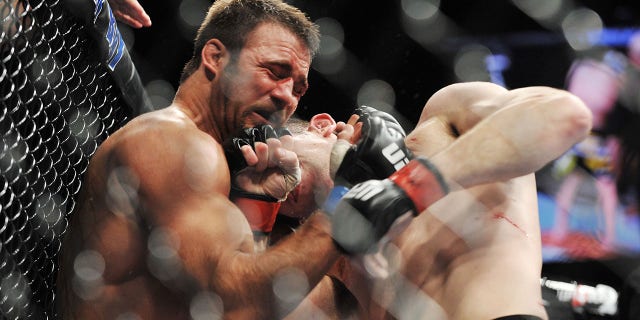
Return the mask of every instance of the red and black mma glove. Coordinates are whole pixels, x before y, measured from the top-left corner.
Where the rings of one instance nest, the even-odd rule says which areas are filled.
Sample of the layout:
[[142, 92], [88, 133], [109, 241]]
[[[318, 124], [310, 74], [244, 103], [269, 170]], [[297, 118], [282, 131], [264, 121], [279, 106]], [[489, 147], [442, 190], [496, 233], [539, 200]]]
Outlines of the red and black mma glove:
[[236, 180], [237, 175], [248, 166], [241, 151], [241, 146], [248, 145], [255, 150], [255, 142], [266, 142], [268, 138], [278, 138], [284, 135], [292, 135], [287, 128], [279, 128], [275, 129], [269, 125], [263, 125], [259, 127], [243, 129], [237, 136], [227, 140], [223, 144], [224, 149], [231, 175], [231, 183], [230, 198], [233, 203], [241, 209], [247, 219], [254, 234], [261, 235], [266, 235], [270, 233], [273, 227], [277, 213], [280, 207], [280, 200], [272, 196], [265, 194], [259, 194], [245, 191], [238, 187]]
[[324, 206], [335, 208], [327, 213], [332, 224], [332, 235], [335, 242], [340, 249], [348, 254], [365, 254], [375, 252], [379, 241], [386, 235], [403, 230], [411, 219], [448, 193], [448, 187], [437, 168], [425, 158], [418, 157], [384, 180], [370, 180], [357, 184], [341, 197], [335, 194], [331, 195], [327, 201], [336, 203]]
[[335, 185], [323, 207], [329, 214], [332, 224], [334, 240], [341, 249], [348, 253], [365, 253], [374, 251], [379, 240], [388, 234], [403, 230], [411, 219], [448, 193], [448, 187], [436, 167], [425, 158], [414, 159], [412, 154], [405, 144], [406, 133], [400, 124], [392, 115], [364, 105], [355, 111], [363, 125], [360, 138], [356, 144], [348, 146], [346, 152], [338, 150], [344, 146], [337, 145], [332, 152], [332, 174], [335, 170]]

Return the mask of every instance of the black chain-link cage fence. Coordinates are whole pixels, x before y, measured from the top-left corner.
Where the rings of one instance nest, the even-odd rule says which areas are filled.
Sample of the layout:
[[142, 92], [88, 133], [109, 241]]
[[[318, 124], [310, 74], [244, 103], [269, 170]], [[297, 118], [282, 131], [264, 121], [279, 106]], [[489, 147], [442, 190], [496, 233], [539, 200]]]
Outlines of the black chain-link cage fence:
[[[0, 58], [0, 131], [2, 138], [0, 146], [0, 311], [5, 319], [56, 319], [55, 291], [58, 255], [61, 249], [61, 242], [88, 162], [100, 143], [135, 114], [127, 104], [136, 99], [123, 94], [114, 65], [129, 58], [108, 5], [99, 1], [87, 0], [90, 11], [70, 12], [87, 5], [80, 0], [70, 3], [63, 0], [0, 0], [0, 16], [2, 23]], [[127, 90], [140, 89], [138, 76], [131, 64], [121, 63], [128, 67]]]

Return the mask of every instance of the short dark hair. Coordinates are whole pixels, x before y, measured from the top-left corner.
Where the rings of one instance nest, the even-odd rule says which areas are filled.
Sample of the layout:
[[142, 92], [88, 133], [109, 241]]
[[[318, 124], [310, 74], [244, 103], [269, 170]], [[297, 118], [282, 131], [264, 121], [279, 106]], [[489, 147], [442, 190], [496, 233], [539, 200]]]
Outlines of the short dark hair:
[[305, 42], [313, 58], [319, 47], [320, 37], [319, 28], [299, 9], [280, 0], [216, 0], [209, 9], [206, 17], [200, 27], [195, 38], [193, 55], [184, 68], [180, 79], [180, 83], [184, 82], [199, 66], [201, 62], [201, 52], [206, 42], [213, 38], [219, 39], [233, 55], [240, 51], [244, 45], [248, 34], [254, 30], [260, 23], [271, 22], [284, 26]]

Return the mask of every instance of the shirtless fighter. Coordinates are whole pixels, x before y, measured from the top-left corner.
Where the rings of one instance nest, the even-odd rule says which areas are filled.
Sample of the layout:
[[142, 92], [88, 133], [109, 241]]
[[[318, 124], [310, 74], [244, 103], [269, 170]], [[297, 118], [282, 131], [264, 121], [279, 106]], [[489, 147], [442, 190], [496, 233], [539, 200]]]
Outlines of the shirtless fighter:
[[[330, 275], [340, 277], [360, 301], [362, 319], [392, 317], [405, 319], [491, 319], [507, 316], [547, 318], [541, 299], [540, 281], [541, 261], [539, 224], [533, 172], [558, 156], [585, 137], [590, 127], [591, 115], [581, 101], [565, 91], [540, 87], [523, 88], [509, 91], [489, 83], [466, 83], [449, 86], [436, 93], [427, 103], [417, 126], [404, 141], [411, 153], [428, 157], [434, 162], [462, 143], [474, 158], [447, 158], [462, 171], [472, 166], [485, 168], [486, 176], [474, 176], [469, 180], [490, 182], [479, 186], [454, 190], [415, 219], [409, 226], [386, 250], [390, 275], [385, 278], [374, 277], [359, 263], [343, 263]], [[307, 130], [295, 130], [299, 125], [289, 126], [295, 134], [295, 149], [303, 169], [302, 182], [280, 208], [280, 214], [297, 217], [309, 214], [322, 202], [333, 183], [329, 173], [330, 154], [337, 138], [334, 131], [343, 132], [344, 123], [336, 123], [327, 113], [312, 117]], [[345, 308], [326, 291], [336, 290], [335, 280], [325, 279], [298, 311], [301, 315], [323, 309], [328, 316]], [[382, 146], [395, 141], [388, 132], [399, 126], [382, 113], [364, 111], [366, 122], [378, 126], [367, 132]], [[372, 158], [385, 159], [380, 147], [366, 156], [372, 168], [380, 169], [379, 161]], [[449, 179], [451, 185], [466, 185], [470, 181]], [[381, 170], [370, 170], [380, 176]], [[357, 124], [353, 119], [348, 124]]]

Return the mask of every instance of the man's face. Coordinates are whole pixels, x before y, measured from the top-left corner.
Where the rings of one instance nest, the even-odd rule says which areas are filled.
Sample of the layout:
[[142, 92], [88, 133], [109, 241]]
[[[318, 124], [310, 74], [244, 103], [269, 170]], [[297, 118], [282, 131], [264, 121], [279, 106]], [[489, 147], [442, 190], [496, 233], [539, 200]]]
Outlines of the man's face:
[[294, 135], [294, 150], [298, 156], [302, 172], [301, 182], [289, 195], [286, 201], [281, 204], [279, 213], [290, 217], [303, 218], [308, 216], [317, 209], [333, 186], [333, 180], [331, 179], [329, 171], [331, 150], [337, 139], [336, 134], [323, 135], [313, 131], [309, 131], [302, 134]]
[[229, 132], [234, 132], [242, 128], [270, 124], [275, 127], [281, 126], [294, 112], [300, 99], [307, 89], [308, 85], [307, 80], [310, 64], [310, 52], [304, 43], [288, 30], [279, 25], [271, 23], [262, 23], [248, 37], [244, 47], [238, 54], [236, 60], [231, 62], [226, 66], [221, 74], [221, 89], [224, 96], [224, 107], [213, 111], [222, 113], [217, 118], [222, 119], [226, 122], [223, 127], [228, 127]]

